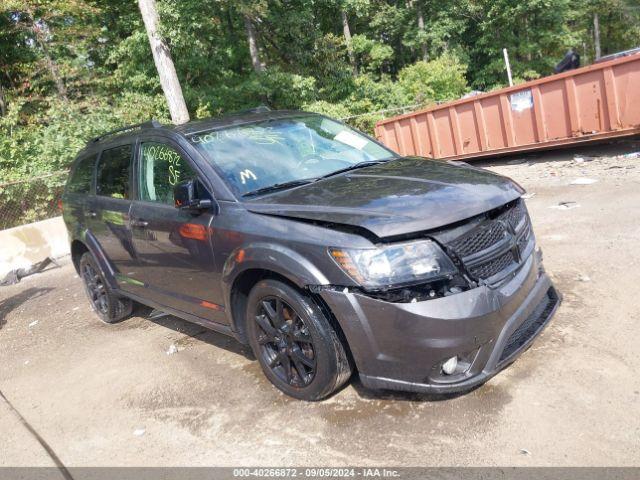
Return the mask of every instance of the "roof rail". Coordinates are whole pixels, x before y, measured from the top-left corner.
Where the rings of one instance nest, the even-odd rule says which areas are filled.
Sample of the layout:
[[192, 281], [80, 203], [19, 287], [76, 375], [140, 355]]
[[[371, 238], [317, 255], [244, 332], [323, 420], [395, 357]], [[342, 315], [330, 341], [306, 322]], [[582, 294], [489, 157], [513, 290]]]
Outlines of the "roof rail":
[[119, 128], [105, 133], [91, 139], [88, 143], [94, 143], [99, 141], [108, 136], [134, 129], [141, 128], [160, 128], [163, 126], [157, 120], [153, 119], [146, 122], [131, 125]]

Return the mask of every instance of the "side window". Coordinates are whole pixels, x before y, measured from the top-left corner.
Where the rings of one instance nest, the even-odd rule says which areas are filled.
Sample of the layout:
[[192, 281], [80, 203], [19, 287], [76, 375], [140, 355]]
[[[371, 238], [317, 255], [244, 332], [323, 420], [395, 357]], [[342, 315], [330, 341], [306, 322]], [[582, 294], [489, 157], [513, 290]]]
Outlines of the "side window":
[[140, 200], [171, 204], [173, 204], [173, 188], [177, 183], [197, 177], [185, 159], [173, 148], [165, 144], [154, 142], [148, 142], [141, 145], [139, 185]]
[[79, 159], [67, 185], [67, 192], [71, 193], [90, 194], [94, 169], [95, 166], [96, 154]]
[[98, 164], [96, 186], [96, 194], [98, 195], [124, 199], [130, 199], [129, 185], [130, 171], [131, 169], [132, 145], [125, 145], [103, 151]]

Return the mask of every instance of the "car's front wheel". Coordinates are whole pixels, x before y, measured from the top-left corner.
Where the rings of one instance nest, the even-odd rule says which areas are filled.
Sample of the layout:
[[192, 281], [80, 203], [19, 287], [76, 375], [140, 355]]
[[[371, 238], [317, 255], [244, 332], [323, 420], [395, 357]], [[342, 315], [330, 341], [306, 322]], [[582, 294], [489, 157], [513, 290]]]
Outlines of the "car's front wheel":
[[346, 382], [351, 374], [351, 368], [345, 347], [319, 306], [309, 297], [296, 289], [280, 281], [268, 279], [259, 282], [250, 292], [247, 308], [247, 329], [251, 346], [266, 376], [275, 386], [288, 395], [303, 400], [319, 400], [331, 394]]

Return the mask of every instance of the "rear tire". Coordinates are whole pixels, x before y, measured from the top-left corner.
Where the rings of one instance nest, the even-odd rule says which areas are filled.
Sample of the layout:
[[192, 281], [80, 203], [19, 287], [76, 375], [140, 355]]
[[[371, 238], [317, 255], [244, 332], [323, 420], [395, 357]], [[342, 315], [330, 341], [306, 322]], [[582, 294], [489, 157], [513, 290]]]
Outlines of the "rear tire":
[[79, 263], [80, 269], [80, 274], [84, 284], [86, 293], [92, 308], [103, 322], [111, 324], [119, 321], [127, 317], [131, 314], [133, 306], [132, 300], [114, 293], [109, 287], [98, 265], [93, 256], [90, 252], [85, 252], [82, 256]]
[[350, 378], [352, 372], [345, 347], [319, 306], [309, 297], [281, 281], [268, 279], [261, 281], [253, 287], [248, 298], [246, 318], [248, 335], [251, 347], [262, 368], [265, 375], [276, 387], [286, 394], [298, 399], [312, 401], [323, 399], [334, 392]]

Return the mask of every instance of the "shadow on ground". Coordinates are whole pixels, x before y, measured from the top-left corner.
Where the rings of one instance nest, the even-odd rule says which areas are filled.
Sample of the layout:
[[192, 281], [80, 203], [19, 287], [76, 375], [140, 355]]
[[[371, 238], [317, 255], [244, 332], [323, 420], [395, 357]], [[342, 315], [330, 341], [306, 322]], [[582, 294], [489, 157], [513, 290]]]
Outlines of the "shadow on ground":
[[[244, 345], [231, 336], [216, 332], [163, 312], [143, 305], [138, 305], [134, 312], [135, 316], [186, 336], [173, 343], [178, 347], [186, 346], [196, 341], [202, 341], [214, 347], [225, 349], [229, 352], [240, 355], [251, 361], [257, 361], [249, 345]], [[376, 400], [418, 402], [439, 402], [454, 399], [471, 393], [479, 387], [461, 392], [446, 394], [431, 394], [385, 390], [375, 390], [369, 389], [362, 384], [358, 376], [358, 372], [354, 370], [352, 378], [328, 398], [332, 397], [351, 385], [362, 400]]]
[[31, 287], [11, 297], [1, 300], [0, 301], [0, 330], [6, 323], [8, 314], [26, 302], [35, 300], [54, 289], [50, 287], [39, 288]]
[[187, 337], [176, 341], [176, 346], [184, 346], [190, 344], [195, 340], [204, 342], [215, 347], [221, 348], [233, 353], [241, 355], [250, 360], [256, 360], [250, 347], [242, 344], [232, 337], [206, 328], [152, 308], [142, 305], [138, 305], [134, 314], [138, 317], [187, 336]]

